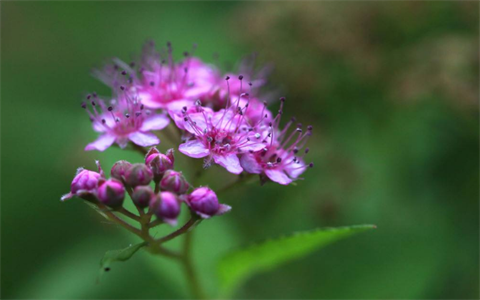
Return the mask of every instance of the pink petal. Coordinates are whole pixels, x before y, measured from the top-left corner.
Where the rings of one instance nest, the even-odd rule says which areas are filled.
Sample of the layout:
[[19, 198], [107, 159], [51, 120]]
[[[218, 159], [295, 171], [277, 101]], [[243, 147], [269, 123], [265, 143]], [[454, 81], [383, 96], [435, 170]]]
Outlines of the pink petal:
[[164, 128], [169, 124], [170, 120], [168, 116], [163, 114], [158, 114], [151, 116], [144, 120], [140, 130], [144, 132], [152, 130], [160, 130]]
[[244, 170], [249, 173], [256, 174], [260, 174], [262, 171], [261, 165], [257, 162], [254, 155], [249, 153], [247, 154], [243, 154], [240, 158], [240, 163]]
[[243, 169], [240, 164], [240, 162], [236, 154], [230, 154], [226, 155], [216, 155], [213, 157], [215, 162], [220, 165], [224, 167], [230, 172], [234, 174], [240, 174], [243, 170]]
[[283, 171], [283, 170], [272, 169], [269, 169], [265, 170], [265, 172], [266, 176], [273, 181], [283, 185], [287, 185], [291, 183], [292, 181]]
[[230, 211], [231, 209], [231, 207], [227, 205], [223, 204], [220, 204], [219, 208], [215, 215], [221, 215], [226, 213]]
[[180, 145], [179, 147], [179, 151], [186, 155], [190, 157], [197, 158], [201, 158], [209, 155], [210, 151], [199, 141], [195, 139], [191, 140], [190, 140], [185, 143]]
[[150, 108], [154, 109], [163, 108], [163, 103], [155, 101], [156, 97], [157, 96], [153, 94], [148, 92], [139, 92], [138, 94], [138, 98], [139, 98], [141, 103], [147, 107]]
[[137, 131], [137, 132], [132, 133], [129, 135], [129, 139], [134, 143], [138, 145], [143, 147], [152, 146], [160, 143], [160, 141], [157, 136], [151, 133], [146, 133]]
[[103, 151], [109, 147], [113, 144], [115, 140], [115, 136], [108, 134], [103, 134], [105, 135], [101, 135], [98, 139], [91, 143], [86, 146], [85, 149], [87, 151], [94, 150]]

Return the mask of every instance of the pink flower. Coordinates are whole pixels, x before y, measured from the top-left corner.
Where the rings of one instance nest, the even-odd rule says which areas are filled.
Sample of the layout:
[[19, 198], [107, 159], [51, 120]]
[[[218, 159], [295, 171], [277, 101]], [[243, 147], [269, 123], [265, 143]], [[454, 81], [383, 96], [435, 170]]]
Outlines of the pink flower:
[[[92, 110], [87, 109], [87, 103], [83, 103], [82, 106], [88, 113], [93, 124], [94, 130], [101, 133], [100, 137], [95, 141], [87, 145], [85, 150], [94, 150], [103, 151], [116, 142], [121, 148], [125, 148], [129, 141], [137, 145], [144, 147], [155, 145], [161, 142], [157, 136], [150, 131], [155, 130], [160, 130], [164, 128], [168, 125], [170, 120], [166, 114], [156, 114], [152, 111], [145, 109], [143, 104], [132, 94], [125, 91], [118, 92], [118, 96], [107, 104], [95, 94], [87, 96], [87, 100], [91, 103]], [[122, 85], [120, 89], [125, 89]]]
[[197, 99], [201, 98], [211, 90], [218, 78], [218, 73], [217, 69], [210, 65], [206, 64], [199, 59], [191, 56], [188, 52], [183, 53], [185, 57], [181, 62], [175, 63], [172, 54], [173, 50], [171, 44], [167, 43], [166, 53], [160, 53], [155, 50], [155, 45], [151, 42], [145, 45], [138, 77], [133, 79], [133, 86], [145, 106], [155, 109], [161, 108], [169, 110], [180, 110], [183, 106], [191, 104]]
[[241, 165], [246, 172], [256, 174], [260, 174], [268, 178], [273, 181], [283, 185], [287, 185], [297, 178], [305, 171], [307, 167], [313, 167], [313, 163], [306, 165], [303, 160], [303, 156], [308, 153], [309, 149], [305, 148], [304, 153], [299, 155], [300, 151], [304, 146], [312, 132], [312, 126], [308, 126], [306, 132], [303, 131], [302, 124], [298, 124], [294, 131], [288, 134], [288, 130], [295, 120], [291, 119], [283, 129], [279, 130], [280, 117], [281, 117], [284, 99], [285, 98], [281, 98], [282, 104], [278, 115], [270, 125], [272, 129], [272, 138], [271, 143], [259, 151], [251, 151], [241, 156], [240, 161]]
[[[188, 156], [195, 158], [205, 158], [205, 166], [209, 166], [212, 161], [222, 166], [232, 173], [239, 174], [243, 171], [237, 155], [249, 151], [258, 151], [264, 148], [269, 142], [269, 136], [268, 127], [264, 126], [262, 121], [255, 124], [249, 123], [245, 116], [248, 106], [248, 101], [243, 107], [239, 105], [239, 98], [235, 103], [217, 112], [213, 112], [209, 110], [204, 110], [200, 108], [200, 112], [189, 113], [186, 107], [183, 109], [184, 119], [182, 126], [194, 137], [179, 146], [179, 151]], [[199, 101], [196, 106], [200, 106]]]
[[69, 193], [62, 196], [61, 199], [63, 201], [72, 198], [73, 196], [77, 196], [81, 197], [91, 195], [95, 193], [97, 189], [98, 181], [102, 178], [104, 178], [104, 174], [99, 162], [96, 161], [98, 172], [87, 170], [83, 168], [78, 169], [74, 178], [71, 184], [71, 189]]
[[209, 218], [216, 215], [220, 215], [225, 213], [231, 210], [230, 206], [223, 204], [219, 204], [217, 196], [214, 191], [206, 187], [199, 187], [192, 192], [186, 199], [187, 205], [201, 217], [205, 219]]
[[172, 225], [170, 226], [175, 226], [177, 223], [177, 218], [181, 210], [180, 203], [177, 199], [175, 194], [165, 191], [157, 195], [154, 199], [150, 204], [151, 209], [157, 217], [162, 220], [166, 223]]

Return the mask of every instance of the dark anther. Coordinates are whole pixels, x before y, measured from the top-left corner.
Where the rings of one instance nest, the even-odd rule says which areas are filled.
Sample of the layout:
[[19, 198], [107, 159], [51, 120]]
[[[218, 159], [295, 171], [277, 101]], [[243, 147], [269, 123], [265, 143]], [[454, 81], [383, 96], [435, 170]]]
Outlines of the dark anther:
[[98, 93], [94, 92], [92, 94], [94, 98], [97, 98], [97, 94]]
[[296, 146], [293, 150], [293, 153], [296, 154], [300, 151], [299, 150]]
[[96, 105], [95, 101], [91, 101], [92, 106], [96, 106]]
[[312, 161], [309, 165], [309, 166], [311, 169], [314, 165]]
[[291, 122], [295, 122], [296, 120], [295, 116], [294, 118], [293, 116], [291, 119]]
[[281, 102], [285, 102], [286, 98], [285, 97], [281, 97], [280, 100]]
[[91, 95], [89, 94], [85, 97], [88, 99], [92, 98], [91, 97]]
[[144, 105], [142, 104], [141, 103], [140, 109], [143, 110], [144, 109]]
[[186, 58], [189, 54], [188, 52], [184, 52], [183, 54]]
[[313, 128], [313, 127], [314, 126], [310, 125], [306, 128], [311, 131]]
[[105, 124], [107, 122], [105, 121], [107, 120], [103, 119], [101, 120], [102, 124]]
[[86, 103], [84, 102], [82, 102], [81, 107], [84, 109], [86, 109]]
[[112, 105], [111, 107], [110, 105], [107, 109], [109, 109], [107, 110], [111, 112], [113, 109]]
[[120, 86], [120, 88], [122, 91], [126, 89], [125, 88], [122, 84], [122, 86]]
[[185, 116], [184, 121], [188, 121], [188, 118], [186, 117]]
[[228, 81], [230, 78], [229, 76], [225, 76], [227, 77], [224, 79]]
[[137, 118], [138, 117], [141, 115], [141, 114], [142, 113], [137, 111], [135, 114]]
[[282, 160], [279, 156], [276, 161], [278, 163], [280, 163]]
[[302, 132], [302, 129], [301, 128], [297, 128], [296, 131], [300, 133]]
[[155, 84], [152, 80], [150, 83], [150, 86], [154, 86]]
[[273, 126], [272, 122], [269, 122], [269, 124], [268, 124], [271, 128]]
[[251, 82], [247, 83], [250, 85], [248, 86], [252, 86], [252, 83]]
[[243, 75], [239, 75], [238, 79], [241, 80], [243, 79]]
[[122, 71], [121, 73], [122, 75], [126, 75], [128, 73], [126, 71]]
[[125, 113], [125, 117], [128, 118], [131, 116], [127, 113], [126, 115]]

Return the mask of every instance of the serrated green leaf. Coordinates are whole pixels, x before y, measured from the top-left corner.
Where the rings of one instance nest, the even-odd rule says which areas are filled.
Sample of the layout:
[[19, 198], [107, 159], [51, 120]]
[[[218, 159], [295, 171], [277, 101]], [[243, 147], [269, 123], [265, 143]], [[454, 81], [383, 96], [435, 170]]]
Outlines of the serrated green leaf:
[[116, 250], [111, 250], [106, 252], [100, 263], [99, 279], [105, 272], [110, 270], [111, 263], [119, 261], [125, 261], [129, 259], [141, 248], [147, 245], [147, 242], [142, 242], [142, 243], [131, 245], [127, 248]]
[[226, 298], [244, 281], [249, 277], [257, 273], [270, 270], [282, 264], [302, 257], [312, 252], [330, 244], [338, 240], [366, 230], [375, 228], [375, 225], [357, 225], [359, 226], [319, 229], [310, 231], [300, 232], [287, 236], [268, 240], [258, 244], [231, 252], [224, 256], [219, 262], [218, 269], [221, 297]]

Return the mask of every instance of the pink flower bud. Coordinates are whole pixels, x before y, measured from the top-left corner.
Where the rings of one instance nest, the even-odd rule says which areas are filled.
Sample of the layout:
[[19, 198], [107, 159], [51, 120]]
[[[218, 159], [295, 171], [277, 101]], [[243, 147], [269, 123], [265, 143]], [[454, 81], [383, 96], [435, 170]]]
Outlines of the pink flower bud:
[[173, 149], [168, 150], [166, 155], [161, 153], [154, 147], [152, 147], [147, 154], [145, 160], [145, 164], [150, 167], [152, 171], [155, 176], [160, 176], [164, 174], [166, 170], [173, 169], [174, 163], [173, 153]]
[[118, 180], [122, 180], [122, 177], [124, 177], [126, 172], [132, 165], [130, 162], [124, 160], [120, 160], [114, 164], [111, 170], [111, 177], [118, 179]]
[[62, 201], [69, 199], [75, 196], [89, 195], [97, 189], [97, 185], [100, 178], [101, 178], [101, 174], [93, 171], [88, 170], [81, 168], [79, 168], [71, 184], [71, 189], [69, 193], [61, 197]]
[[188, 183], [180, 172], [178, 172], [171, 170], [167, 170], [164, 175], [161, 181], [160, 182], [160, 187], [164, 190], [165, 190], [176, 193], [177, 194], [184, 194], [189, 189], [189, 185]]
[[100, 181], [99, 186], [97, 192], [97, 197], [102, 203], [111, 207], [117, 207], [121, 206], [125, 197], [125, 191], [124, 187], [122, 183], [114, 179], [109, 179], [105, 181]]
[[153, 178], [153, 174], [151, 170], [145, 164], [137, 163], [138, 164], [133, 164], [125, 173], [125, 179], [127, 183], [128, 184], [134, 187], [136, 186], [143, 185], [148, 185], [152, 179]]
[[214, 191], [206, 187], [201, 187], [194, 190], [187, 198], [187, 203], [193, 211], [203, 218], [209, 218], [215, 215], [220, 215], [228, 212], [231, 208], [229, 205], [219, 204], [217, 196]]
[[154, 199], [155, 195], [153, 191], [150, 186], [137, 186], [134, 190], [132, 194], [132, 199], [135, 204], [136, 205], [141, 208], [145, 208], [145, 207], [149, 206], [150, 203], [152, 199]]
[[174, 193], [168, 192], [161, 192], [155, 200], [150, 202], [150, 206], [157, 217], [161, 219], [165, 222], [173, 226], [177, 224], [177, 218], [180, 213], [180, 204], [176, 197]]

